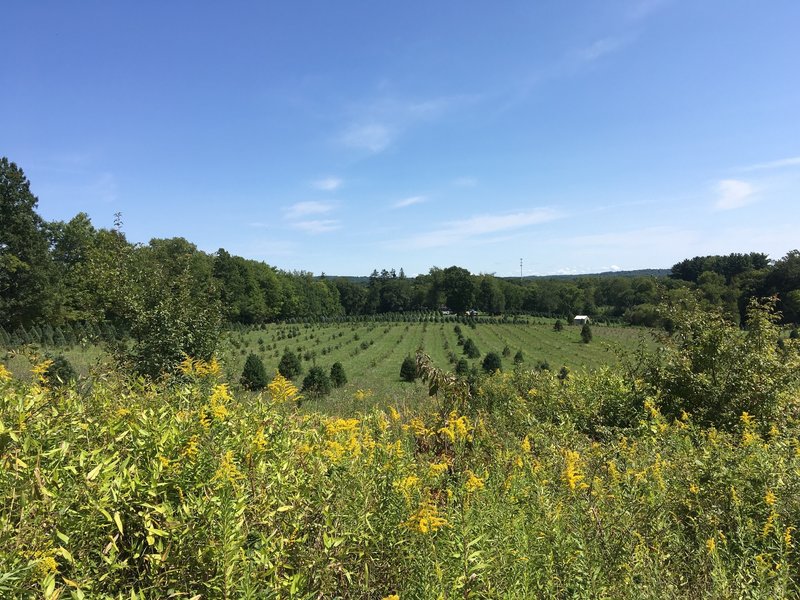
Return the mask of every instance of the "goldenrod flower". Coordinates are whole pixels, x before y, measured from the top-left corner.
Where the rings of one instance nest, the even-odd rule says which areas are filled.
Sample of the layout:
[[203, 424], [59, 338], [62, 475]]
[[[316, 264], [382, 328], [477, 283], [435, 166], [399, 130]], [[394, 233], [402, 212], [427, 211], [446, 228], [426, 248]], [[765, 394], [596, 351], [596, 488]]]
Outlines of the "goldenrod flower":
[[784, 543], [787, 548], [791, 548], [793, 545], [792, 536], [792, 532], [796, 530], [796, 528], [792, 526], [789, 526], [785, 528], [783, 539], [784, 539]]
[[390, 406], [389, 409], [391, 419], [396, 422], [400, 420], [401, 419], [401, 415], [400, 414], [395, 408]]
[[423, 534], [428, 534], [448, 525], [446, 519], [439, 517], [436, 505], [429, 501], [425, 501], [409, 518], [406, 524], [409, 527]]
[[386, 596], [381, 600], [400, 600], [400, 599], [399, 595], [395, 594], [391, 594], [391, 595]]
[[449, 467], [449, 463], [445, 461], [444, 462], [432, 463], [429, 465], [428, 472], [430, 477], [435, 477], [447, 471]]
[[326, 433], [331, 437], [341, 433], [345, 433], [354, 434], [361, 421], [354, 418], [350, 419], [334, 418], [335, 419], [330, 419], [325, 423]]
[[467, 480], [465, 484], [465, 488], [468, 493], [472, 493], [485, 487], [485, 478], [480, 478], [475, 475], [471, 470], [467, 470]]
[[580, 470], [580, 454], [576, 451], [567, 450], [564, 452], [565, 460], [565, 468], [563, 474], [563, 478], [567, 483], [571, 491], [588, 487], [585, 483], [581, 483], [584, 477]]
[[10, 371], [6, 368], [4, 364], [0, 363], [0, 382], [5, 382], [10, 380], [12, 376]]
[[58, 565], [55, 559], [52, 555], [48, 555], [41, 559], [37, 563], [37, 569], [41, 575], [46, 575], [57, 571]]
[[213, 387], [210, 402], [210, 407], [212, 415], [217, 419], [222, 421], [229, 414], [225, 403], [231, 400], [231, 396], [227, 384], [218, 384]]
[[223, 456], [222, 460], [214, 476], [214, 480], [221, 480], [226, 481], [232, 484], [236, 484], [238, 480], [244, 478], [244, 476], [239, 470], [234, 460], [233, 451], [227, 451]]
[[253, 445], [260, 451], [264, 451], [267, 446], [267, 441], [265, 436], [263, 427], [260, 427], [254, 436], [253, 441]]
[[298, 389], [292, 382], [284, 377], [279, 373], [277, 373], [270, 384], [267, 386], [273, 402], [280, 404], [294, 401], [297, 402], [302, 399]]
[[746, 411], [741, 414], [740, 419], [743, 424], [745, 427], [749, 427], [753, 422], [753, 416], [748, 413]]
[[33, 366], [31, 370], [32, 373], [40, 383], [46, 383], [45, 375], [47, 371], [53, 363], [53, 360], [47, 359]]
[[531, 449], [531, 445], [528, 436], [525, 436], [520, 445], [521, 449], [525, 454], [530, 453]]
[[199, 435], [193, 435], [187, 443], [186, 448], [182, 451], [182, 455], [183, 455], [190, 459], [190, 460], [195, 458], [199, 451]]
[[772, 490], [767, 490], [767, 491], [764, 498], [765, 503], [769, 506], [773, 506], [776, 502], [776, 497]]
[[710, 553], [714, 553], [716, 549], [716, 544], [715, 539], [713, 537], [706, 539], [706, 546], [709, 552]]
[[420, 481], [419, 477], [412, 474], [395, 482], [394, 485], [403, 495], [408, 500], [411, 494], [417, 487]]

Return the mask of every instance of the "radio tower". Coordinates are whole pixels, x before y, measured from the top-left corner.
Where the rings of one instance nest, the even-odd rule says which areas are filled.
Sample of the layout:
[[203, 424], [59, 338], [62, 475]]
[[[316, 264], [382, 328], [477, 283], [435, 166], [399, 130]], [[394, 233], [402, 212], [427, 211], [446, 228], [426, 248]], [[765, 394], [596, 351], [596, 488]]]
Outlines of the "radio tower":
[[524, 259], [520, 258], [520, 278], [521, 282], [523, 278], [523, 260]]

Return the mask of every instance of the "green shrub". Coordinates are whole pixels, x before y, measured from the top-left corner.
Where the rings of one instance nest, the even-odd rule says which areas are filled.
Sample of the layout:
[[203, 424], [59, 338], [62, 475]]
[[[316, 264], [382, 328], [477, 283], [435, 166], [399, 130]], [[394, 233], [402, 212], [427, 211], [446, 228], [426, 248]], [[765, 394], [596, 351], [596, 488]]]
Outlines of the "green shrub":
[[284, 352], [279, 363], [278, 368], [279, 373], [284, 377], [288, 379], [293, 379], [299, 376], [303, 371], [302, 363], [297, 355], [291, 350], [287, 349]]
[[493, 373], [497, 371], [502, 370], [502, 362], [500, 357], [497, 353], [493, 352], [489, 352], [484, 358], [482, 365], [483, 370], [488, 373]]
[[77, 374], [68, 359], [62, 355], [55, 357], [50, 365], [43, 375], [49, 387], [53, 388], [65, 385], [77, 378]]
[[407, 356], [403, 361], [400, 370], [400, 378], [404, 381], [409, 382], [413, 382], [418, 376], [417, 367], [415, 359], [411, 356]]
[[725, 429], [735, 429], [740, 425], [742, 413], [747, 413], [761, 423], [768, 423], [782, 414], [785, 404], [797, 390], [800, 371], [800, 356], [797, 343], [786, 343], [784, 351], [779, 351], [776, 344], [780, 331], [774, 298], [761, 301], [752, 300], [746, 314], [746, 328], [743, 332], [738, 325], [725, 317], [721, 310], [709, 310], [690, 300], [683, 306], [664, 309], [665, 315], [673, 324], [673, 335], [659, 335], [660, 348], [657, 354], [642, 357], [643, 377], [660, 399], [660, 407], [665, 416], [679, 419], [685, 410], [697, 424]]
[[341, 362], [335, 362], [332, 366], [330, 372], [330, 379], [334, 387], [338, 388], [344, 386], [347, 382], [347, 377], [345, 371]]
[[472, 338], [467, 338], [464, 343], [463, 350], [464, 354], [471, 359], [475, 359], [480, 357], [480, 352]]
[[455, 374], [460, 376], [464, 376], [468, 374], [470, 370], [468, 360], [462, 357], [457, 363], [455, 369]]
[[515, 355], [513, 359], [514, 363], [517, 364], [522, 364], [524, 361], [524, 356], [522, 351], [518, 350]]
[[254, 391], [264, 389], [269, 382], [264, 364], [260, 357], [253, 353], [250, 353], [246, 360], [240, 380], [241, 385], [246, 389]]
[[591, 342], [592, 338], [592, 332], [591, 328], [588, 323], [584, 323], [580, 332], [582, 342], [587, 344]]
[[313, 366], [303, 380], [302, 390], [307, 397], [318, 398], [326, 395], [330, 393], [332, 388], [332, 384], [328, 375], [322, 367]]
[[553, 330], [559, 332], [563, 330], [564, 326], [563, 322], [559, 319], [558, 318], [554, 324], [553, 329]]

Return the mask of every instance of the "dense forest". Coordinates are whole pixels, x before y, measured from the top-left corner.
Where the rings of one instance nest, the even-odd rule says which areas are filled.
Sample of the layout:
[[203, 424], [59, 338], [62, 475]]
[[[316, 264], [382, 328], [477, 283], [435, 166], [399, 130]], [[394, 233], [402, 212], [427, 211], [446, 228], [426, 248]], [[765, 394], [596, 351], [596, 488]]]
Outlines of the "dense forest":
[[[777, 295], [784, 320], [796, 323], [800, 317], [800, 252], [795, 250], [776, 261], [761, 253], [698, 257], [676, 263], [669, 277], [640, 276], [515, 279], [472, 273], [460, 266], [432, 267], [428, 273], [408, 278], [402, 269], [376, 270], [367, 278], [317, 276], [305, 271], [287, 272], [259, 261], [236, 256], [221, 248], [213, 253], [203, 252], [185, 238], [153, 239], [146, 245], [128, 242], [119, 213], [112, 228], [96, 228], [84, 212], [65, 222], [44, 220], [37, 212], [37, 201], [21, 168], [6, 158], [1, 158], [0, 171], [0, 341], [76, 334], [73, 330], [83, 328], [113, 336], [146, 328], [181, 326], [191, 331], [197, 324], [255, 324], [285, 320], [332, 319], [376, 314], [439, 310], [443, 306], [457, 313], [472, 309], [488, 314], [524, 313], [553, 316], [590, 315], [596, 320], [619, 320], [630, 324], [653, 325], [658, 319], [655, 305], [696, 292], [706, 305], [722, 307], [728, 315], [739, 322], [751, 298]], [[208, 342], [198, 335], [191, 348], [203, 355]]]

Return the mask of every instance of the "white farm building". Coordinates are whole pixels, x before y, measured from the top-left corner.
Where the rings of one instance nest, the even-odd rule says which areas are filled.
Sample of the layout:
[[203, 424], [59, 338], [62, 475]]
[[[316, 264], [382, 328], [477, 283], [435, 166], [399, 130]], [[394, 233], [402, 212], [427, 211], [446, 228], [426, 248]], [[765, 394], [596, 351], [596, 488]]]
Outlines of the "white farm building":
[[581, 325], [588, 324], [590, 321], [589, 317], [585, 315], [576, 315], [573, 320], [573, 325]]

